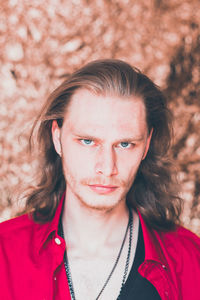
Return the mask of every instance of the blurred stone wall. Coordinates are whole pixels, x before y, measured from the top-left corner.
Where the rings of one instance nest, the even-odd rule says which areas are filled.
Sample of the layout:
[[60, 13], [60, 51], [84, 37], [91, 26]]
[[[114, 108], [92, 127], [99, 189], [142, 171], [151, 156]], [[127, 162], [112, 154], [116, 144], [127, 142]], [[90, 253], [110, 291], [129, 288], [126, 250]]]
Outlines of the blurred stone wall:
[[96, 1], [88, 0], [31, 0], [9, 0], [0, 2], [0, 99], [1, 103], [0, 114], [0, 176], [1, 180], [0, 191], [0, 221], [11, 217], [20, 208], [15, 200], [16, 190], [28, 181], [31, 177], [36, 159], [30, 159], [27, 154], [27, 142], [31, 124], [49, 92], [53, 90], [61, 81], [63, 73], [69, 73], [90, 60], [102, 58], [117, 58], [125, 60], [143, 71], [155, 81], [165, 92], [169, 100], [169, 104], [175, 117], [175, 137], [172, 154], [176, 161], [179, 174], [181, 195], [184, 199], [185, 206], [182, 218], [185, 226], [200, 234], [200, 101], [200, 0], [100, 0]]

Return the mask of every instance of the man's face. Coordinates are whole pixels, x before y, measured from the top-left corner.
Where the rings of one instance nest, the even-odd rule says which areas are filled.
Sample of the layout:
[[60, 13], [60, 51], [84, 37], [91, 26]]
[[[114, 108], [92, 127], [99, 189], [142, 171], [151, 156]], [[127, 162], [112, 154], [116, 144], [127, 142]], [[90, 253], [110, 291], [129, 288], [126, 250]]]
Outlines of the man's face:
[[53, 139], [56, 151], [62, 158], [63, 168], [67, 186], [66, 197], [83, 205], [89, 208], [94, 208], [100, 210], [113, 208], [122, 201], [125, 201], [126, 195], [130, 188], [133, 182], [139, 166], [141, 162], [145, 157], [148, 150], [151, 137], [148, 133], [146, 118], [145, 107], [142, 100], [137, 97], [127, 98], [121, 98], [114, 96], [104, 96], [96, 95], [87, 90], [82, 89], [77, 91], [72, 98], [65, 116], [62, 128], [58, 128], [57, 122], [53, 121], [52, 130]]

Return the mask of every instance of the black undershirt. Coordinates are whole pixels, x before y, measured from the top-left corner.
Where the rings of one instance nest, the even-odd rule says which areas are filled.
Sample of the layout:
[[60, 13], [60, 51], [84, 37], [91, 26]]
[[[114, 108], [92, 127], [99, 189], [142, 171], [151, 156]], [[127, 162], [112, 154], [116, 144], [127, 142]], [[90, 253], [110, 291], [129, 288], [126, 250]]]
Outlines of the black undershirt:
[[145, 256], [145, 252], [143, 236], [141, 225], [139, 225], [139, 230], [138, 239], [135, 256], [133, 264], [126, 282], [121, 292], [120, 299], [121, 300], [147, 300], [145, 299], [152, 300], [161, 300], [161, 299], [155, 287], [145, 278], [144, 278], [139, 274], [138, 269], [144, 260]]

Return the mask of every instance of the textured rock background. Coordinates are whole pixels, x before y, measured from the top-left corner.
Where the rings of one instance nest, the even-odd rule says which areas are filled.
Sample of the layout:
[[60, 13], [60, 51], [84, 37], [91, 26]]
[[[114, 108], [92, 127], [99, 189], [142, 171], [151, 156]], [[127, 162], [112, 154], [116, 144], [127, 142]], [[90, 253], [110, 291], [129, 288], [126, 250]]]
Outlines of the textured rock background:
[[175, 137], [172, 151], [172, 155], [176, 160], [180, 183], [180, 190], [185, 203], [182, 219], [185, 226], [200, 234], [200, 63], [200, 4], [198, 0], [102, 0], [95, 1], [89, 0], [48, 0], [44, 1], [10, 0], [0, 2], [0, 99], [1, 103], [0, 116], [0, 176], [1, 180], [0, 191], [0, 201], [1, 221], [10, 217], [19, 209], [19, 204], [15, 201], [16, 191], [30, 179], [37, 160], [27, 156], [27, 141], [31, 125], [45, 98], [61, 81], [63, 73], [69, 73], [88, 61], [101, 58], [115, 58], [124, 59], [142, 70], [156, 82], [165, 91], [175, 118]]

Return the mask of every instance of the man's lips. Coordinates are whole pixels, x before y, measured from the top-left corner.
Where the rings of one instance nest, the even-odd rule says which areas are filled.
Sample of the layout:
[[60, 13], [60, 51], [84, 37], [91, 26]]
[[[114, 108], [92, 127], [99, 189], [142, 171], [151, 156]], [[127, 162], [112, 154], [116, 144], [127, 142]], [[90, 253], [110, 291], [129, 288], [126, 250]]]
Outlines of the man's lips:
[[106, 194], [114, 192], [118, 187], [119, 186], [107, 185], [101, 185], [96, 184], [92, 185], [87, 185], [95, 192], [101, 194]]

